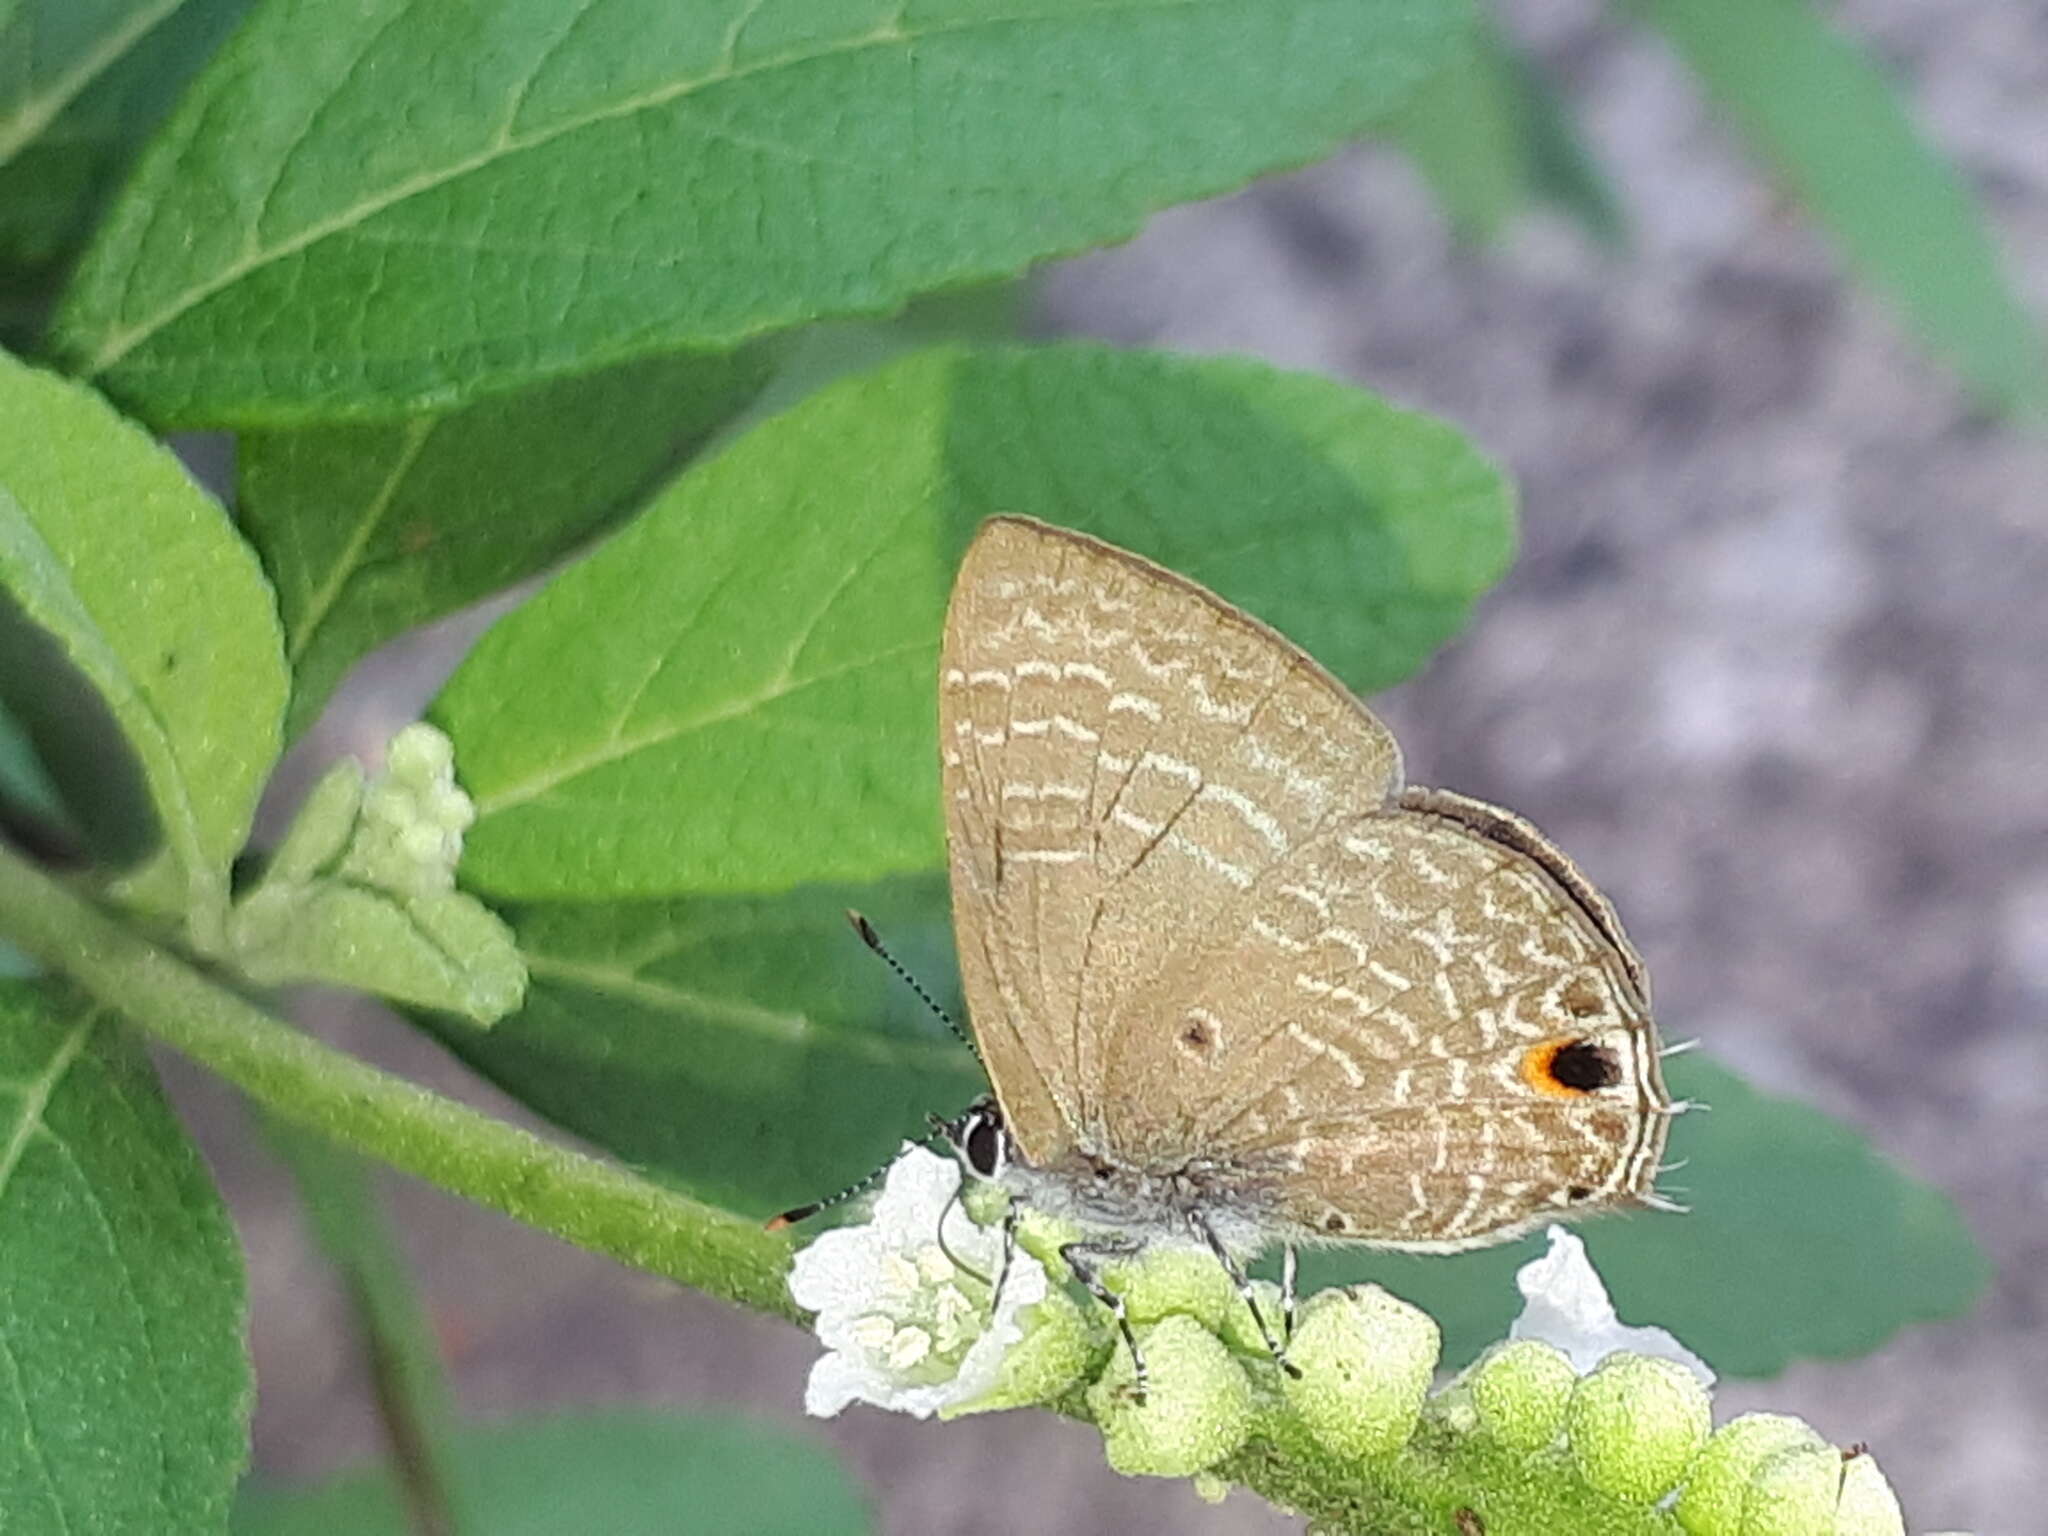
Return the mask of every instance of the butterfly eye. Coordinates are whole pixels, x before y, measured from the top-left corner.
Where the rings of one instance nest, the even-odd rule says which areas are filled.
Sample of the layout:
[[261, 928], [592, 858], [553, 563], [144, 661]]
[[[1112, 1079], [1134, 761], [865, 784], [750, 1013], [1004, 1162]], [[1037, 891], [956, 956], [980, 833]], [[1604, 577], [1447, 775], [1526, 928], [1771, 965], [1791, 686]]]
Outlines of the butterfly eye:
[[1002, 1134], [999, 1124], [991, 1115], [976, 1115], [964, 1139], [964, 1150], [970, 1167], [975, 1174], [984, 1179], [994, 1179], [1000, 1171], [1002, 1160]]

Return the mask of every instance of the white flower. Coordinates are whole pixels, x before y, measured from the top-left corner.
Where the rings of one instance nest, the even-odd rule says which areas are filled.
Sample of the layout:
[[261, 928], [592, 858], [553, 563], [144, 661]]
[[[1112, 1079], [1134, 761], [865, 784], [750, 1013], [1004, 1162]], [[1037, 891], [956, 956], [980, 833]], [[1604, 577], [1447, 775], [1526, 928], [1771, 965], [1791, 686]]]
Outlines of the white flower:
[[1015, 1251], [992, 1317], [989, 1290], [1002, 1261], [1001, 1231], [975, 1226], [954, 1199], [961, 1178], [958, 1162], [906, 1143], [866, 1224], [824, 1233], [795, 1257], [789, 1284], [793, 1299], [816, 1314], [816, 1333], [829, 1350], [813, 1367], [804, 1396], [807, 1413], [832, 1417], [856, 1399], [924, 1418], [945, 1407], [979, 1400], [995, 1386], [1003, 1355], [1024, 1335], [1019, 1312], [1046, 1299], [1048, 1278], [1040, 1262], [1021, 1249]]
[[1716, 1379], [1710, 1367], [1661, 1327], [1631, 1327], [1620, 1322], [1601, 1279], [1587, 1257], [1582, 1239], [1558, 1225], [1547, 1229], [1549, 1252], [1517, 1271], [1517, 1285], [1525, 1299], [1524, 1309], [1510, 1328], [1510, 1339], [1533, 1338], [1549, 1344], [1565, 1354], [1578, 1374], [1585, 1375], [1610, 1353], [1622, 1351], [1669, 1360], [1689, 1370], [1707, 1387]]

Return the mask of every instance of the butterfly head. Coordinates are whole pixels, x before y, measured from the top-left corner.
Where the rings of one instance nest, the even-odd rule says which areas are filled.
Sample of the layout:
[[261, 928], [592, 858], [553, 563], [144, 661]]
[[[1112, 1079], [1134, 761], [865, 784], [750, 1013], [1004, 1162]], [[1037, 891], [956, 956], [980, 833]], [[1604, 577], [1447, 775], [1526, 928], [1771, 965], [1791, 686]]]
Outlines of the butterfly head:
[[933, 1116], [932, 1127], [945, 1141], [970, 1177], [999, 1184], [1016, 1158], [1016, 1149], [1004, 1122], [1001, 1110], [993, 1098], [984, 1096], [951, 1120]]

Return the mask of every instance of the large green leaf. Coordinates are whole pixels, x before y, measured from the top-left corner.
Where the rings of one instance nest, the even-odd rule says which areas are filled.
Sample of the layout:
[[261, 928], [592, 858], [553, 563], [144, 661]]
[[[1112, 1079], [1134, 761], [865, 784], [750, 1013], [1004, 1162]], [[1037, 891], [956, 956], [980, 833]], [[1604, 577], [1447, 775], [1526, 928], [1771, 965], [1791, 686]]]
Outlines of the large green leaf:
[[59, 343], [78, 369], [163, 422], [248, 424], [449, 404], [481, 391], [667, 351], [724, 349], [765, 331], [836, 314], [886, 311], [917, 292], [1008, 275], [1042, 258], [1130, 236], [1150, 211], [1323, 155], [1363, 129], [1428, 73], [1468, 20], [1463, 0], [848, 0], [826, 6], [767, 6], [748, 0], [565, 7], [553, 0], [462, 7], [407, 0], [271, 0], [217, 57], [148, 152], [84, 261], [60, 316]]
[[1450, 428], [1340, 384], [1236, 360], [1199, 361], [1067, 345], [1044, 349], [936, 350], [832, 386], [697, 465], [635, 522], [487, 634], [435, 706], [480, 813], [465, 853], [464, 878], [502, 897], [548, 900], [774, 890], [935, 868], [939, 861], [933, 671], [945, 598], [959, 549], [987, 514], [1027, 513], [1090, 530], [1162, 560], [1275, 623], [1357, 688], [1382, 686], [1415, 669], [1505, 566], [1512, 541], [1510, 495], [1501, 477]]
[[[871, 1529], [865, 1498], [827, 1447], [779, 1427], [720, 1415], [615, 1411], [477, 1426], [456, 1436], [452, 1456], [471, 1529], [489, 1536], [564, 1536], [572, 1531], [629, 1536], [862, 1536]], [[407, 1536], [413, 1529], [388, 1470], [348, 1472], [306, 1492], [257, 1487], [245, 1495], [235, 1511], [234, 1536]]]
[[65, 756], [59, 739], [76, 729], [82, 712], [67, 692], [71, 668], [89, 682], [137, 758], [160, 836], [160, 849], [126, 884], [129, 899], [164, 914], [190, 916], [201, 942], [217, 941], [230, 861], [242, 845], [260, 789], [276, 757], [287, 682], [274, 603], [254, 556], [221, 508], [192, 483], [176, 459], [84, 388], [0, 356], [0, 589], [28, 624], [0, 625], [0, 696], [18, 711], [53, 766]]
[[1952, 169], [1918, 136], [1892, 86], [1859, 50], [1826, 23], [1807, 0], [1631, 0], [1631, 9], [1660, 29], [1836, 240], [1849, 260], [1890, 296], [1925, 343], [1951, 361], [1975, 390], [1995, 404], [2048, 404], [2048, 370], [2040, 331], [2002, 276], [1995, 251], [1971, 197]]
[[254, 0], [5, 0], [0, 5], [0, 269], [42, 269], [63, 260], [81, 240], [104, 195], [146, 134], [167, 112], [177, 93]]
[[928, 1112], [956, 1112], [987, 1087], [971, 1054], [858, 940], [844, 916], [849, 905], [868, 913], [899, 960], [938, 986], [953, 973], [942, 883], [936, 876], [861, 888], [810, 888], [778, 897], [515, 908], [509, 911], [531, 974], [525, 1008], [485, 1033], [461, 1021], [424, 1020], [451, 1048], [523, 1102], [633, 1164], [724, 1207], [757, 1217], [823, 1197], [886, 1162], [905, 1139], [923, 1135]]
[[[1769, 1376], [1801, 1357], [1846, 1357], [1871, 1351], [1905, 1324], [1960, 1315], [1974, 1305], [1989, 1277], [1989, 1265], [1949, 1199], [1890, 1164], [1849, 1128], [1802, 1103], [1761, 1094], [1705, 1059], [1683, 1058], [1669, 1067], [1674, 1090], [1710, 1105], [1711, 1113], [1686, 1115], [1672, 1128], [1671, 1158], [1688, 1164], [1665, 1182], [1683, 1189], [1688, 1215], [1649, 1213], [1593, 1221], [1579, 1228], [1625, 1322], [1666, 1326], [1724, 1375]], [[1444, 1258], [1333, 1252], [1304, 1256], [1304, 1280], [1317, 1286], [1371, 1279], [1426, 1308], [1445, 1328], [1445, 1362], [1460, 1365], [1502, 1334], [1521, 1305], [1513, 1271], [1543, 1250], [1540, 1235], [1500, 1248]]]
[[251, 1383], [243, 1337], [244, 1281], [234, 1233], [203, 1164], [162, 1101], [146, 1058], [103, 1010], [18, 981], [0, 984], [0, 1297], [0, 1523], [10, 1536], [72, 1536], [85, 1532], [202, 1532], [220, 1529], [246, 1456]]
[[311, 721], [349, 666], [382, 642], [536, 572], [629, 511], [658, 475], [749, 400], [766, 378], [766, 359], [741, 354], [635, 364], [484, 401], [459, 412], [386, 423], [330, 426], [246, 435], [240, 445], [237, 516], [276, 584], [294, 684], [286, 731], [294, 736]]

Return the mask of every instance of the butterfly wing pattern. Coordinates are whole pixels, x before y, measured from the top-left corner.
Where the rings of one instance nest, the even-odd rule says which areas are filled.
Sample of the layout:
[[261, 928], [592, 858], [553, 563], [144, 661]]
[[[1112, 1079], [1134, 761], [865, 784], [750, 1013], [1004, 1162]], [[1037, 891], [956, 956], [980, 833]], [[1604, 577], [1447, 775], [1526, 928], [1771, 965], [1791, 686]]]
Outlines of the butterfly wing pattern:
[[1193, 583], [1091, 537], [1019, 518], [993, 518], [974, 538], [954, 586], [941, 662], [939, 726], [956, 933], [975, 1035], [1019, 1155], [1033, 1168], [1176, 1188], [1245, 1239], [1330, 1239], [1439, 1250], [1493, 1241], [1540, 1221], [1648, 1194], [1668, 1117], [1642, 970], [1605, 901], [1526, 822], [1474, 800], [1403, 786], [1400, 752], [1388, 730], [1317, 662], [1271, 629]]

